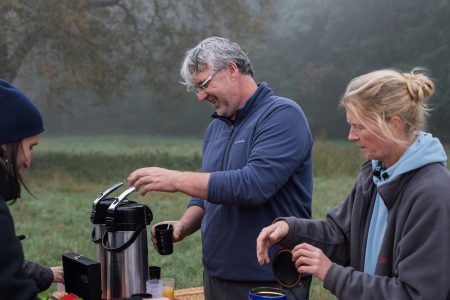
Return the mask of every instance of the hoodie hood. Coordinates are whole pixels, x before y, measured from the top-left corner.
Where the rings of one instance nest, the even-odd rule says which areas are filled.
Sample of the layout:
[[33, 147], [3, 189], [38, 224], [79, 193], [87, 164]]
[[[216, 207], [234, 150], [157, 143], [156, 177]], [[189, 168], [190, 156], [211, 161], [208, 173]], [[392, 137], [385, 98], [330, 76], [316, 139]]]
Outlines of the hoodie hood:
[[[443, 147], [439, 140], [428, 133], [420, 132], [416, 139], [405, 151], [397, 162], [389, 168], [385, 169], [380, 160], [372, 160], [373, 181], [378, 187], [392, 181], [400, 175], [419, 168], [432, 163], [440, 163], [445, 165], [447, 157]], [[370, 274], [374, 275], [380, 250], [384, 236], [388, 218], [388, 210], [386, 204], [379, 193], [377, 192], [370, 222], [365, 255], [364, 271]]]
[[420, 133], [414, 142], [409, 146], [396, 163], [386, 170], [383, 166], [380, 160], [372, 160], [372, 167], [374, 174], [379, 174], [379, 176], [373, 176], [374, 183], [377, 185], [386, 183], [391, 181], [400, 175], [429, 164], [434, 163], [440, 163], [444, 165], [446, 164], [447, 156], [443, 147], [438, 138], [434, 137], [429, 133], [421, 132]]

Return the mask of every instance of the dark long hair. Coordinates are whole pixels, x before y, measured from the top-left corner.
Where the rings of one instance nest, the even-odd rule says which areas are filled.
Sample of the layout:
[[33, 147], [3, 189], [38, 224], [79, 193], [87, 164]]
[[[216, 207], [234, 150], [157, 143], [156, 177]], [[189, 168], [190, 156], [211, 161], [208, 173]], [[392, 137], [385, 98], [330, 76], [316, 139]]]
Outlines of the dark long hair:
[[0, 166], [5, 169], [7, 174], [10, 178], [11, 190], [13, 196], [13, 200], [20, 198], [21, 192], [21, 185], [31, 194], [32, 194], [27, 186], [24, 181], [17, 164], [17, 160], [18, 154], [21, 149], [22, 145], [22, 141], [20, 140], [18, 141], [14, 141], [3, 145], [3, 147], [0, 147]]

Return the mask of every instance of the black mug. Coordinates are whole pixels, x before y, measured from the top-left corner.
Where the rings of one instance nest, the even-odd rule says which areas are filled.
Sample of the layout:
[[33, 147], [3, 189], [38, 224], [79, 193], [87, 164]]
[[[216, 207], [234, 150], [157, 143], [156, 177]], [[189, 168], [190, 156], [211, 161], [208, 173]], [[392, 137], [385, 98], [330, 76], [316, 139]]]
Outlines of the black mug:
[[160, 224], [156, 226], [155, 227], [155, 237], [156, 237], [158, 253], [161, 255], [168, 255], [173, 253], [173, 225], [171, 224]]

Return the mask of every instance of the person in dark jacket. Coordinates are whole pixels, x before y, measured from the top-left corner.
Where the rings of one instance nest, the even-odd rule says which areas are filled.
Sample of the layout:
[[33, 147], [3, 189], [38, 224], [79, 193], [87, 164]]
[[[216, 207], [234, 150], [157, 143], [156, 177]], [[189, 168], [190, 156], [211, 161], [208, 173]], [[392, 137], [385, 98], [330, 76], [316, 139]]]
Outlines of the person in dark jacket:
[[26, 277], [34, 280], [37, 285], [39, 292], [45, 291], [50, 287], [53, 282], [58, 283], [64, 283], [64, 274], [62, 266], [48, 267], [31, 261], [25, 260], [23, 264], [23, 270]]
[[[171, 222], [174, 226], [173, 238], [178, 242], [201, 227], [205, 300], [235, 299], [247, 299], [249, 288], [277, 285], [270, 266], [259, 266], [255, 256], [256, 238], [261, 229], [271, 223], [274, 218], [287, 215], [303, 218], [311, 218], [312, 172], [311, 150], [313, 142], [306, 118], [298, 104], [291, 100], [274, 95], [267, 83], [257, 84], [253, 78], [253, 69], [247, 56], [238, 45], [224, 38], [214, 37], [205, 40], [187, 52], [181, 70], [181, 75], [188, 90], [194, 92], [200, 102], [209, 102], [215, 110], [204, 137], [201, 172], [183, 172], [153, 167], [140, 169], [129, 175], [128, 182], [144, 194], [151, 191], [182, 192], [192, 197], [184, 214], [180, 220]], [[289, 294], [290, 299], [307, 299], [311, 276], [305, 276], [300, 285]]]
[[450, 174], [445, 166], [447, 157], [440, 140], [423, 131], [428, 109], [425, 101], [434, 93], [435, 87], [431, 79], [418, 69], [405, 74], [394, 70], [380, 70], [357, 77], [350, 82], [340, 104], [345, 107], [350, 128], [348, 140], [356, 142], [367, 159], [352, 189], [344, 201], [327, 214], [326, 220], [305, 220], [288, 217], [278, 219], [271, 225], [262, 230], [257, 240], [257, 253], [259, 264], [269, 262], [267, 251], [272, 244], [277, 243], [292, 248], [293, 260], [298, 271], [311, 273], [323, 281], [323, 286], [340, 299], [450, 299]]
[[15, 87], [4, 80], [0, 80], [0, 246], [0, 299], [19, 300], [35, 299], [38, 292], [47, 289], [53, 281], [62, 282], [63, 278], [62, 267], [49, 268], [35, 263], [25, 261], [21, 244], [15, 232], [13, 220], [6, 202], [20, 198], [21, 186], [25, 186], [19, 168], [29, 168], [31, 161], [31, 149], [38, 144], [39, 134], [44, 131], [42, 119], [40, 113], [30, 100]]

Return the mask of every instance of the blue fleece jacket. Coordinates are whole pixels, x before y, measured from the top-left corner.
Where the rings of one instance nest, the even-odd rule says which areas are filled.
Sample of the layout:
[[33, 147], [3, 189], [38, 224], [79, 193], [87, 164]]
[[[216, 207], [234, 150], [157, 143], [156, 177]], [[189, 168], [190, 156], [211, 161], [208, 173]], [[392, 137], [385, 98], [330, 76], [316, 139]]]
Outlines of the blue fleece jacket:
[[[208, 275], [223, 279], [242, 281], [274, 281], [271, 265], [259, 266], [256, 257], [256, 238], [263, 227], [270, 225], [275, 218], [283, 216], [293, 216], [304, 218], [311, 218], [312, 176], [312, 167], [311, 154], [313, 140], [304, 113], [296, 103], [288, 99], [275, 96], [266, 83], [262, 83], [243, 107], [238, 110], [235, 122], [215, 115], [205, 134], [203, 149], [202, 171], [211, 173], [208, 185], [208, 200], [192, 199], [189, 205], [198, 205], [206, 211], [201, 226], [203, 253], [203, 264]], [[273, 246], [270, 254], [273, 255], [277, 248]]]
[[[385, 184], [392, 181], [400, 175], [429, 164], [438, 162], [445, 165], [447, 158], [445, 151], [438, 138], [433, 137], [430, 133], [421, 132], [414, 142], [407, 149], [396, 163], [387, 169], [382, 166], [381, 161], [376, 160], [372, 160], [372, 169], [381, 175], [372, 177], [374, 182], [377, 186]], [[385, 229], [387, 224], [388, 212], [386, 205], [381, 196], [377, 193], [373, 211], [370, 223], [366, 249], [364, 271], [370, 274], [374, 274], [378, 256], [384, 236]]]

